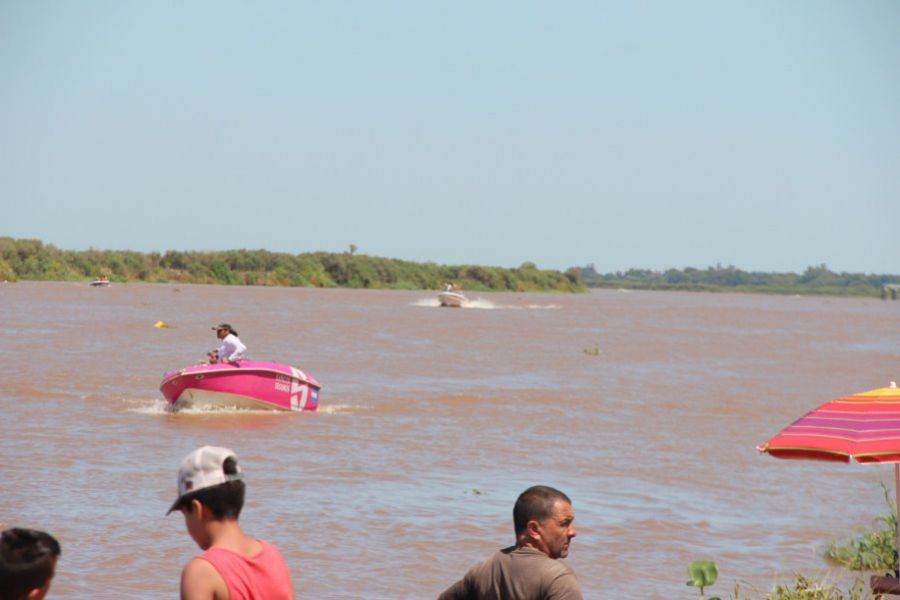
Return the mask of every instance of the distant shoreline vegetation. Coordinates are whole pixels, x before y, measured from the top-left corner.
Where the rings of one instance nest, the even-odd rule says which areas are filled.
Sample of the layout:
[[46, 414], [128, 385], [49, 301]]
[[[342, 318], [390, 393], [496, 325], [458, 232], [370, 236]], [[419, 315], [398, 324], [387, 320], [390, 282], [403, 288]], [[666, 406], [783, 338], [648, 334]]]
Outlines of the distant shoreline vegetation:
[[801, 274], [785, 273], [747, 272], [730, 265], [726, 267], [718, 265], [704, 269], [687, 268], [658, 271], [638, 269], [606, 274], [597, 273], [593, 264], [573, 269], [588, 287], [657, 290], [709, 291], [728, 291], [762, 293], [876, 297], [884, 297], [884, 285], [900, 285], [900, 276], [833, 272], [824, 264], [809, 267]]
[[356, 245], [343, 253], [314, 252], [295, 255], [261, 250], [193, 251], [167, 251], [163, 253], [144, 253], [132, 251], [91, 249], [82, 251], [62, 250], [38, 240], [0, 237], [0, 281], [34, 280], [69, 281], [91, 280], [99, 276], [109, 277], [112, 282], [139, 282], [310, 287], [334, 287], [413, 290], [437, 290], [450, 281], [465, 291], [584, 292], [586, 287], [575, 271], [564, 272], [539, 269], [528, 261], [517, 268], [488, 267], [471, 265], [449, 266], [356, 254]]
[[41, 281], [82, 281], [105, 275], [115, 282], [182, 283], [303, 287], [332, 287], [413, 290], [434, 290], [450, 281], [466, 291], [556, 292], [575, 293], [594, 288], [697, 291], [883, 297], [885, 285], [900, 285], [900, 276], [833, 272], [826, 265], [810, 266], [801, 274], [787, 273], [747, 272], [733, 266], [658, 270], [639, 269], [603, 274], [597, 272], [593, 264], [571, 268], [564, 272], [538, 269], [534, 263], [526, 262], [516, 269], [470, 265], [453, 266], [416, 262], [357, 254], [354, 244], [344, 253], [313, 252], [294, 255], [263, 250], [191, 251], [167, 251], [163, 253], [146, 253], [124, 250], [62, 250], [38, 240], [0, 237], [0, 281], [36, 280]]

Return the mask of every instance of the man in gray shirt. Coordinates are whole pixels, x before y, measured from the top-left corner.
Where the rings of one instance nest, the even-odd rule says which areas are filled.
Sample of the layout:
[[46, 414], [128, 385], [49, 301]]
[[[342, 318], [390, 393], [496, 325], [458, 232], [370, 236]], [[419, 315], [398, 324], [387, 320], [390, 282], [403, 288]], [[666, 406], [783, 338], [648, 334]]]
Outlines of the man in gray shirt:
[[534, 486], [524, 491], [518, 498], [513, 511], [516, 540], [515, 546], [503, 549], [469, 570], [464, 577], [441, 594], [437, 600], [584, 600], [573, 569], [559, 559], [567, 557], [571, 539], [577, 535], [573, 525], [574, 513], [570, 499], [563, 492], [547, 486]]

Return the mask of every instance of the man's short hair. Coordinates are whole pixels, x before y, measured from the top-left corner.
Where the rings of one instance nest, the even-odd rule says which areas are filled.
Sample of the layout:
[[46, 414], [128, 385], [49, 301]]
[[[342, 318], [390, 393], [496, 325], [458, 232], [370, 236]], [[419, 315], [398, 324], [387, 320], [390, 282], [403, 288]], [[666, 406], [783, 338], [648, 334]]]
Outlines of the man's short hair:
[[534, 520], [540, 521], [552, 516], [554, 507], [557, 500], [561, 500], [571, 504], [569, 497], [562, 492], [549, 486], [537, 485], [527, 489], [519, 495], [513, 510], [514, 528], [517, 536], [525, 531], [529, 521]]
[[61, 553], [60, 545], [54, 537], [44, 531], [20, 528], [12, 528], [4, 531], [0, 543], [0, 600], [17, 600], [25, 596], [29, 591], [43, 587], [54, 574], [55, 560]]

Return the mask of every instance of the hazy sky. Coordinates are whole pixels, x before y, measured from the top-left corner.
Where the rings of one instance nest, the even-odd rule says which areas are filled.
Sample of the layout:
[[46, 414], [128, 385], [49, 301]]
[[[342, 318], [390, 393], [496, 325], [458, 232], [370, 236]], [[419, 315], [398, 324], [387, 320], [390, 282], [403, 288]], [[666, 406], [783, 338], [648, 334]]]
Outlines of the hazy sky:
[[3, 0], [0, 4], [0, 235], [37, 238], [65, 249], [201, 250], [255, 248], [289, 252], [343, 251], [355, 243], [361, 253], [437, 263], [515, 266], [530, 260], [544, 269], [594, 263], [599, 271], [731, 264], [749, 270], [799, 271], [823, 262], [834, 270], [900, 274], [900, 5], [899, 1], [521, 2], [435, 2], [83, 1]]

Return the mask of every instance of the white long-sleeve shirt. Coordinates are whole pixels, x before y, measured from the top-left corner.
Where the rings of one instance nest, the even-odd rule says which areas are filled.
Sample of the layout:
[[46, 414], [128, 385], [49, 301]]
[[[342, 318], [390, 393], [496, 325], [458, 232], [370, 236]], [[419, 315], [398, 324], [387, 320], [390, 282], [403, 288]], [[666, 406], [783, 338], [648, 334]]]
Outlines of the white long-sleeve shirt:
[[243, 356], [243, 354], [248, 348], [242, 343], [238, 337], [231, 333], [229, 333], [226, 337], [222, 339], [222, 343], [218, 350], [219, 361], [223, 361], [227, 358], [228, 360], [233, 361], [240, 360]]

